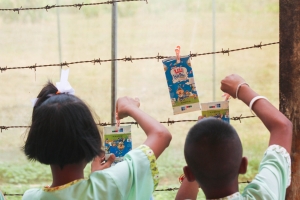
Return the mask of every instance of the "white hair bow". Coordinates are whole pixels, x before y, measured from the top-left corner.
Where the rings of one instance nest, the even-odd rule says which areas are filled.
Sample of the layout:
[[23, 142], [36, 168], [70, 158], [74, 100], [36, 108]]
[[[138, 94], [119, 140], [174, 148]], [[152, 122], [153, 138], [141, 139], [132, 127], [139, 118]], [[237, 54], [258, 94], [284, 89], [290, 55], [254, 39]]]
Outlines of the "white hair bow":
[[61, 70], [61, 75], [60, 82], [58, 82], [57, 81], [56, 86], [60, 93], [65, 93], [74, 95], [75, 94], [75, 90], [73, 89], [68, 81], [69, 69], [65, 69], [67, 70]]
[[[56, 88], [58, 89], [59, 93], [65, 93], [74, 95], [75, 94], [75, 90], [73, 89], [68, 81], [69, 69], [65, 69], [67, 70], [61, 70], [61, 73], [60, 82], [56, 82]], [[37, 100], [39, 99], [37, 98], [35, 98], [31, 100], [32, 104], [33, 108], [34, 106], [35, 105]]]

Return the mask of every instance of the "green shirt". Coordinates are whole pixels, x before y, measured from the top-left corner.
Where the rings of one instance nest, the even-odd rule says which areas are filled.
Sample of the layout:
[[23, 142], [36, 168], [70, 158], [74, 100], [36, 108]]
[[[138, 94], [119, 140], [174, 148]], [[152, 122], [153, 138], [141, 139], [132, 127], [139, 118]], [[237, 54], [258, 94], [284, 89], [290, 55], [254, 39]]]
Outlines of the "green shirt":
[[121, 162], [112, 167], [92, 173], [87, 180], [85, 179], [77, 180], [62, 186], [52, 188], [32, 189], [27, 190], [23, 196], [23, 200], [44, 200], [48, 199], [53, 200], [58, 200], [65, 199], [72, 200], [76, 199], [83, 200], [93, 200], [97, 199], [114, 200], [123, 200], [127, 199], [134, 200], [139, 200], [150, 199], [154, 190], [158, 183], [158, 173], [156, 165], [156, 159], [152, 150], [147, 145], [141, 145], [141, 146], [131, 151], [124, 156], [124, 161]]
[[272, 145], [268, 147], [260, 164], [259, 172], [251, 183], [249, 183], [242, 194], [238, 193], [238, 192], [226, 197], [219, 199], [222, 200], [236, 200], [247, 199], [255, 200], [259, 199], [270, 200], [284, 200], [286, 195], [286, 188], [290, 185], [291, 179], [291, 161], [290, 156], [286, 150], [286, 149], [278, 145]]

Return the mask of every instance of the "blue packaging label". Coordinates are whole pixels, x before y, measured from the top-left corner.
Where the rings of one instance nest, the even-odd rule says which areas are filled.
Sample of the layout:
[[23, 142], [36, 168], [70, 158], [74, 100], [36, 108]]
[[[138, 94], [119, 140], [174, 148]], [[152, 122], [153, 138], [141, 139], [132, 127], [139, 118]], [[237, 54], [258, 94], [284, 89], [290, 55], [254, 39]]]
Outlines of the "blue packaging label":
[[229, 108], [229, 101], [218, 101], [220, 102], [215, 102], [201, 103], [202, 112], [202, 116], [205, 117], [214, 117], [224, 121], [228, 123], [230, 123]]
[[121, 126], [117, 128], [116, 126], [106, 127], [104, 127], [104, 144], [106, 157], [110, 156], [108, 155], [113, 153], [116, 157], [115, 162], [116, 163], [123, 161], [123, 157], [131, 150], [132, 150], [131, 127], [130, 125], [126, 126]]

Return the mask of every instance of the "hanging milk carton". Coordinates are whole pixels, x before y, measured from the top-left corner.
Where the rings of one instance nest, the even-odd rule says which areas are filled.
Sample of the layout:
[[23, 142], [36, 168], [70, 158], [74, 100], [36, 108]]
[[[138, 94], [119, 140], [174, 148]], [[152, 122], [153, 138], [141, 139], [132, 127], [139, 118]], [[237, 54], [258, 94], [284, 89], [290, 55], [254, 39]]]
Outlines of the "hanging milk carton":
[[123, 156], [131, 150], [132, 150], [131, 129], [131, 125], [127, 125], [129, 126], [121, 126], [117, 128], [116, 126], [108, 127], [104, 127], [105, 154], [106, 159], [108, 158], [110, 154], [114, 154], [116, 156], [115, 163], [117, 163], [123, 161]]
[[215, 102], [201, 103], [202, 112], [202, 116], [205, 117], [214, 117], [221, 120], [226, 121], [224, 122], [230, 123], [229, 108], [229, 101], [218, 101], [220, 102]]
[[176, 114], [186, 113], [188, 112], [200, 110], [198, 94], [197, 93], [196, 86], [194, 80], [193, 72], [191, 66], [190, 56], [183, 56], [179, 57], [179, 54], [177, 57], [173, 57], [162, 60], [163, 64], [168, 87], [171, 101], [173, 109], [173, 113]]

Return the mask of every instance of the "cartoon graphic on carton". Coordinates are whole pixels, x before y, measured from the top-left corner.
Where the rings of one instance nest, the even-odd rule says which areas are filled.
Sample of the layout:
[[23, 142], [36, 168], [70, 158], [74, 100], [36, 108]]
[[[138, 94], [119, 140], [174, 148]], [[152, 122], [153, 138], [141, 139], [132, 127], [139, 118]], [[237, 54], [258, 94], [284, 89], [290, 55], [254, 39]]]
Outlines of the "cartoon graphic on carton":
[[180, 87], [179, 86], [176, 92], [178, 96], [178, 101], [183, 101], [184, 99], [184, 90]]

